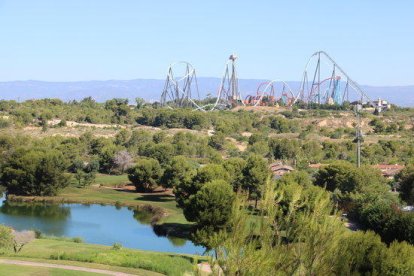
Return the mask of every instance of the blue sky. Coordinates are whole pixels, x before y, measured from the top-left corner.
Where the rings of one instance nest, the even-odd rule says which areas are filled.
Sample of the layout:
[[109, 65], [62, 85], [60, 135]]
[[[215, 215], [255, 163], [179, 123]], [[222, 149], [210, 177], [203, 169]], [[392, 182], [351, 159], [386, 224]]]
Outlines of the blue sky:
[[60, 81], [151, 78], [163, 79], [169, 63], [179, 60], [190, 61], [196, 68], [198, 76], [221, 77], [225, 61], [232, 52], [239, 54], [238, 69], [240, 78], [251, 78], [299, 80], [307, 60], [312, 53], [318, 50], [326, 50], [358, 83], [374, 85], [414, 85], [414, 1], [357, 0], [329, 1], [235, 1], [211, 0], [207, 1], [163, 0], [66, 0], [0, 0], [0, 81], [21, 80], [37, 80]]

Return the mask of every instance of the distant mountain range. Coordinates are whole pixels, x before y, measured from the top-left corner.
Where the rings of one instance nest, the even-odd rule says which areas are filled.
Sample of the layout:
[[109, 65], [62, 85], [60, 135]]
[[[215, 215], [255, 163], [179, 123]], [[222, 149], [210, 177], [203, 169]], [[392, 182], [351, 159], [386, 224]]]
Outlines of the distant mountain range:
[[[164, 86], [164, 80], [148, 79], [136, 79], [133, 80], [84, 81], [68, 82], [23, 81], [0, 82], [0, 99], [10, 99], [22, 101], [28, 99], [51, 98], [58, 98], [65, 101], [72, 100], [78, 100], [90, 96], [100, 102], [116, 97], [121, 98], [128, 98], [132, 104], [137, 96], [150, 101], [158, 101], [162, 90]], [[392, 103], [402, 106], [414, 106], [414, 86], [384, 86], [380, 87], [363, 85], [362, 88], [371, 99], [385, 99]], [[220, 83], [220, 78], [197, 78], [200, 93], [203, 98], [208, 94], [215, 95]], [[239, 82], [239, 88], [243, 95], [254, 94], [258, 85], [265, 80], [253, 79], [241, 79]], [[300, 82], [296, 81], [292, 81], [287, 83], [296, 92], [300, 86]]]

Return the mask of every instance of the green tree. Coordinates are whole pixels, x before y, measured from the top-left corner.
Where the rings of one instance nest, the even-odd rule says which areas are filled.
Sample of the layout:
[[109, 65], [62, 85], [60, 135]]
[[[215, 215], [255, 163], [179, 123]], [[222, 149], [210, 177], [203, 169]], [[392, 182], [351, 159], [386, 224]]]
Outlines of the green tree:
[[396, 180], [399, 184], [399, 186], [400, 198], [406, 202], [411, 205], [414, 204], [414, 166], [412, 165], [407, 167], [403, 170], [396, 176]]
[[79, 187], [85, 187], [91, 184], [92, 184], [96, 177], [96, 174], [99, 168], [99, 164], [97, 160], [93, 160], [90, 162], [85, 162], [82, 160], [76, 160], [74, 163], [73, 167], [75, 176], [75, 178], [78, 182]]
[[234, 191], [240, 190], [238, 189], [242, 187], [241, 186], [243, 177], [243, 169], [244, 169], [246, 165], [246, 161], [244, 159], [235, 157], [234, 158], [230, 158], [226, 160], [223, 162], [223, 166], [224, 170], [228, 173], [230, 182], [233, 187]]
[[156, 159], [158, 160], [160, 164], [166, 164], [170, 161], [174, 154], [174, 147], [170, 144], [164, 143], [160, 143], [158, 144], [154, 144], [145, 149], [143, 153], [144, 156]]
[[181, 183], [185, 183], [187, 184], [191, 182], [196, 173], [196, 169], [194, 165], [189, 162], [184, 156], [176, 156], [175, 158], [174, 156], [165, 170], [162, 178], [161, 183], [164, 188], [172, 188], [177, 186]]
[[241, 181], [242, 185], [242, 188], [248, 192], [250, 198], [255, 200], [257, 206], [257, 201], [261, 194], [262, 188], [268, 179], [270, 175], [270, 171], [268, 165], [266, 161], [262, 156], [256, 155], [251, 155], [247, 160], [245, 166], [242, 171], [243, 177]]
[[125, 129], [121, 129], [115, 136], [115, 141], [113, 142], [117, 145], [125, 146], [130, 138], [131, 136], [131, 132]]
[[122, 118], [128, 115], [129, 111], [128, 100], [129, 99], [115, 98], [105, 102], [105, 109], [110, 110], [114, 113], [114, 119], [116, 119], [112, 122], [118, 123], [122, 123]]
[[309, 174], [305, 171], [293, 171], [282, 176], [282, 177], [277, 181], [283, 185], [289, 185], [295, 183], [300, 185], [304, 187], [310, 187], [312, 184], [312, 180]]
[[266, 136], [261, 133], [254, 133], [249, 137], [248, 142], [249, 143], [247, 144], [252, 145], [258, 142], [265, 141], [266, 141]]
[[153, 191], [158, 185], [159, 181], [162, 176], [163, 172], [161, 167], [159, 163], [156, 159], [149, 158], [147, 159], [142, 159], [138, 161], [137, 165], [136, 165], [128, 170], [128, 177], [131, 182], [135, 185], [137, 191], [142, 192], [146, 192]]
[[177, 206], [183, 208], [187, 204], [190, 197], [198, 192], [204, 184], [210, 182], [214, 180], [224, 180], [228, 181], [229, 177], [228, 172], [226, 172], [222, 166], [218, 164], [209, 164], [202, 167], [198, 168], [197, 172], [191, 181], [187, 182], [186, 181], [178, 183], [174, 188], [174, 193], [176, 198]]
[[381, 269], [381, 273], [379, 274], [386, 275], [410, 275], [414, 270], [414, 258], [413, 260], [414, 252], [414, 247], [406, 242], [393, 242], [386, 251], [386, 256], [380, 261]]
[[371, 229], [381, 236], [382, 240], [388, 244], [394, 241], [406, 241], [414, 245], [414, 214], [401, 212], [398, 208], [395, 200], [389, 199], [382, 197], [374, 197], [364, 201], [361, 200], [353, 202], [356, 206], [350, 214], [353, 218], [357, 220], [361, 226], [366, 229]]
[[247, 150], [249, 153], [256, 154], [264, 156], [268, 156], [269, 154], [269, 146], [268, 142], [267, 142], [263, 140], [256, 142], [253, 144], [249, 144]]
[[379, 171], [368, 166], [364, 166], [358, 169], [355, 166], [348, 162], [342, 161], [338, 161], [320, 169], [315, 178], [315, 184], [322, 187], [326, 187], [327, 190], [334, 191], [337, 189], [343, 193], [355, 192], [359, 192], [371, 190], [372, 192], [376, 191], [380, 193], [386, 192], [387, 188], [384, 180]]
[[184, 207], [184, 214], [187, 220], [196, 222], [199, 227], [207, 227], [216, 230], [221, 228], [226, 225], [229, 220], [231, 215], [232, 205], [235, 195], [230, 184], [223, 180], [215, 180], [205, 184], [196, 194], [191, 196], [189, 201]]
[[338, 252], [340, 261], [337, 262], [335, 266], [335, 274], [350, 275], [358, 274], [359, 275], [386, 275], [381, 273], [381, 264], [386, 258], [386, 246], [381, 241], [380, 237], [373, 232], [369, 231], [366, 232], [360, 231], [349, 232], [341, 238], [337, 252]]
[[138, 109], [142, 109], [145, 105], [146, 103], [144, 99], [139, 97], [137, 97], [136, 99], [135, 97], [136, 107]]
[[272, 156], [276, 159], [292, 159], [296, 158], [296, 156], [300, 154], [300, 145], [298, 141], [296, 140], [289, 139], [283, 138], [285, 139], [271, 139], [269, 142], [269, 146]]
[[7, 158], [1, 168], [1, 174], [0, 181], [7, 189], [9, 194], [24, 195], [49, 196], [56, 195], [60, 190], [69, 184], [70, 177], [65, 175], [65, 170], [67, 166], [62, 154], [55, 150], [34, 150], [18, 149]]
[[272, 117], [270, 120], [270, 126], [271, 128], [276, 130], [279, 133], [285, 133], [292, 132], [293, 129], [294, 131], [294, 126], [287, 120], [281, 117]]
[[118, 151], [118, 147], [112, 144], [107, 144], [102, 146], [98, 153], [100, 171], [104, 173], [111, 173], [115, 165], [115, 156]]
[[283, 198], [284, 192], [275, 190], [272, 182], [268, 181], [264, 186], [260, 207], [256, 216], [254, 226], [245, 222], [252, 220], [245, 210], [246, 203], [245, 199], [237, 197], [233, 206], [231, 219], [229, 225], [230, 232], [222, 231], [216, 236], [222, 236], [214, 248], [217, 253], [217, 261], [213, 261], [212, 267], [217, 264], [223, 271], [225, 275], [331, 275], [333, 267], [338, 260], [336, 249], [340, 241], [340, 237], [344, 231], [344, 227], [333, 211], [329, 197], [320, 187], [313, 203], [313, 211], [304, 211], [296, 199], [305, 197], [302, 193], [307, 188], [299, 186], [284, 213], [279, 208], [279, 200]]

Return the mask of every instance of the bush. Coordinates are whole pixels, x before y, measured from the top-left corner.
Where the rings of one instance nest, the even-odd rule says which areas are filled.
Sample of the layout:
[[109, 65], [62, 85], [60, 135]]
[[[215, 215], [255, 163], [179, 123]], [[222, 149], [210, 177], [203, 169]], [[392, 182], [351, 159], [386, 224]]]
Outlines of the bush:
[[115, 250], [121, 250], [122, 248], [122, 244], [119, 243], [115, 243], [112, 245], [112, 249]]
[[216, 132], [213, 136], [209, 137], [208, 145], [213, 148], [217, 150], [223, 150], [225, 142], [225, 135], [221, 132]]
[[7, 249], [13, 246], [13, 238], [12, 229], [9, 227], [2, 225], [0, 225], [0, 249], [4, 248]]
[[35, 234], [35, 238], [37, 239], [41, 239], [43, 236], [42, 232], [40, 230], [36, 229], [34, 230], [33, 230]]
[[3, 119], [0, 118], [0, 129], [2, 128], [6, 128], [10, 126], [10, 124], [9, 120]]
[[71, 240], [75, 243], [83, 243], [83, 239], [80, 237], [75, 237]]

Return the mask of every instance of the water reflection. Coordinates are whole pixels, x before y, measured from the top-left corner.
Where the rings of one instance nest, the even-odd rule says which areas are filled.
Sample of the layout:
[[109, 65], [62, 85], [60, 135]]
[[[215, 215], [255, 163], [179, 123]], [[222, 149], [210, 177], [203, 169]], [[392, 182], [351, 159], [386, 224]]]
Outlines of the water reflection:
[[0, 208], [0, 212], [7, 215], [11, 216], [24, 217], [24, 216], [29, 217], [37, 217], [46, 220], [66, 220], [70, 215], [71, 211], [69, 207], [64, 207], [59, 205], [53, 204], [31, 203], [23, 203], [11, 202], [5, 201]]
[[[97, 204], [64, 204], [28, 203], [17, 203], [5, 201], [0, 198], [0, 224], [8, 225], [18, 230], [33, 229], [39, 230], [43, 233], [49, 235], [72, 237], [82, 237], [85, 242], [107, 245], [111, 246], [115, 243], [120, 243], [125, 247], [156, 251], [196, 254], [203, 254], [204, 248], [193, 244], [192, 242], [182, 238], [172, 237], [166, 233], [172, 234], [170, 229], [164, 233], [156, 233], [156, 229], [151, 226], [152, 214], [137, 209], [118, 206], [108, 206]], [[173, 227], [177, 233], [183, 234], [186, 229], [178, 227]]]
[[185, 246], [187, 241], [184, 239], [176, 237], [170, 236], [167, 237], [172, 244], [177, 247], [180, 247]]
[[152, 214], [148, 212], [144, 212], [141, 210], [133, 209], [133, 218], [135, 219], [140, 223], [146, 225], [151, 225], [152, 218]]
[[66, 234], [67, 222], [71, 215], [71, 211], [70, 208], [64, 206], [53, 204], [31, 203], [19, 203], [3, 201], [0, 207], [0, 223], [3, 224], [8, 225], [18, 230], [25, 230], [29, 229], [38, 230], [46, 234], [51, 235], [62, 236]]

